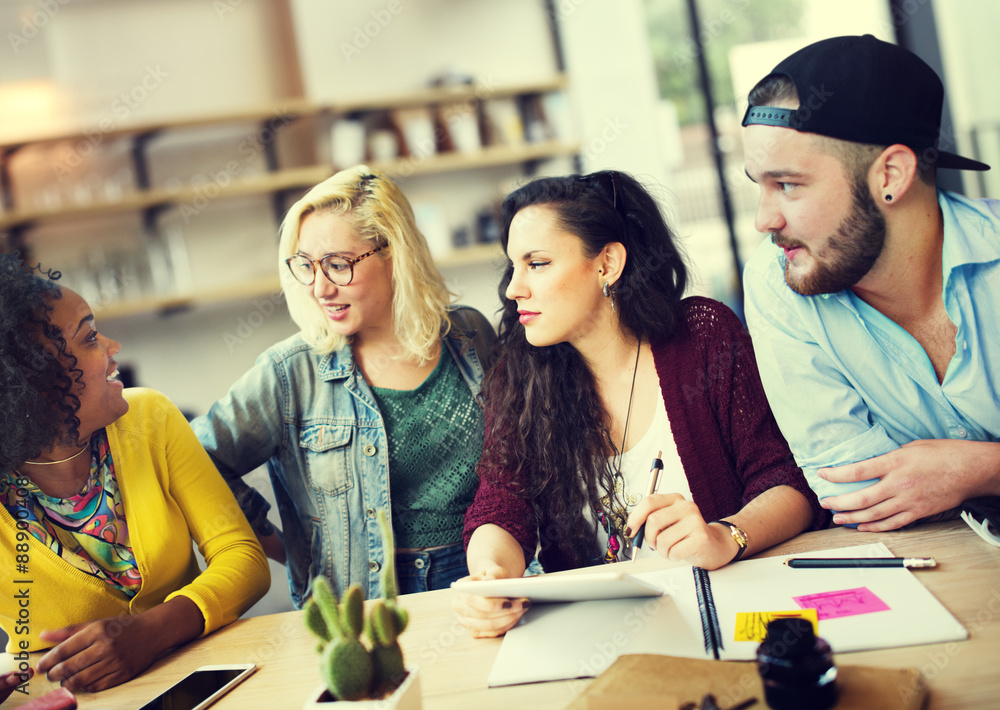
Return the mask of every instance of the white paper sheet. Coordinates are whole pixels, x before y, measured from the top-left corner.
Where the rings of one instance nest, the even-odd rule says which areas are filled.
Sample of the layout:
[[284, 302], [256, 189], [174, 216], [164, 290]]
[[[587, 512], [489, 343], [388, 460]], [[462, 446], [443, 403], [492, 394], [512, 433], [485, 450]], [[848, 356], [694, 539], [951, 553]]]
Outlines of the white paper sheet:
[[[630, 653], [653, 653], [696, 658], [712, 657], [705, 650], [691, 567], [683, 567], [635, 575], [660, 586], [666, 593], [660, 598], [579, 602], [532, 607], [519, 625], [507, 633], [488, 680], [489, 687], [600, 675], [619, 655]], [[793, 597], [864, 588], [888, 606], [888, 610], [824, 619], [819, 622], [819, 635], [829, 641], [835, 653], [960, 640], [969, 637], [963, 626], [936, 600], [913, 573], [903, 568], [792, 569], [782, 564], [787, 556], [743, 561], [709, 573], [724, 645], [720, 655], [723, 660], [753, 660], [758, 642], [735, 642], [736, 612], [788, 611], [800, 608]], [[887, 557], [893, 555], [883, 543], [803, 553], [795, 557]], [[935, 574], [939, 570], [929, 569], [920, 574]]]

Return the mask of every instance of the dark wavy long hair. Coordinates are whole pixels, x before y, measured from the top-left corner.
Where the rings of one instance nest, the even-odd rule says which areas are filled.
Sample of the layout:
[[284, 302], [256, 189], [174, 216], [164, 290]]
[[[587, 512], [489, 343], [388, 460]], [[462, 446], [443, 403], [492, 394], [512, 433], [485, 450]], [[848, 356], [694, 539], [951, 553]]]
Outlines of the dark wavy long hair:
[[[491, 429], [479, 471], [501, 471], [502, 484], [511, 486], [531, 504], [537, 520], [546, 524], [539, 532], [542, 548], [554, 544], [575, 552], [577, 567], [592, 561], [595, 529], [585, 522], [584, 509], [599, 510], [601, 496], [614, 493], [614, 473], [609, 462], [619, 451], [610, 436], [610, 418], [601, 401], [594, 376], [577, 350], [567, 343], [538, 348], [527, 342], [524, 327], [519, 323], [516, 303], [504, 296], [513, 274], [513, 265], [509, 262], [498, 290], [503, 307], [499, 331], [497, 363], [484, 380], [483, 391]], [[608, 243], [621, 242], [627, 251], [626, 265], [615, 287], [616, 312], [624, 331], [647, 342], [661, 342], [673, 336], [688, 274], [674, 237], [653, 197], [633, 178], [620, 172], [604, 171], [587, 175], [538, 179], [510, 193], [502, 204], [502, 246], [507, 249], [511, 221], [520, 210], [532, 205], [543, 205], [555, 211], [561, 229], [580, 238], [586, 257], [595, 258]]]
[[51, 300], [61, 298], [61, 290], [52, 280], [35, 275], [16, 254], [0, 254], [0, 433], [0, 471], [11, 470], [39, 456], [42, 451], [62, 441], [76, 442], [79, 436], [79, 399], [72, 391], [82, 376], [75, 357], [68, 353], [62, 331], [50, 322]]

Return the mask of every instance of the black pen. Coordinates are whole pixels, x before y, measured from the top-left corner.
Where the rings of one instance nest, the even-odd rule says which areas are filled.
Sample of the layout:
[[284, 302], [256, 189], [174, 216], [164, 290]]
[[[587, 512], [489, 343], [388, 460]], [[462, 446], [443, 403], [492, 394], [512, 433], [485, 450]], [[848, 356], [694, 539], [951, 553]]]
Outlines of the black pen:
[[[657, 488], [659, 472], [663, 469], [663, 464], [661, 459], [662, 451], [658, 451], [651, 465], [650, 480], [647, 493], [647, 497], [653, 494]], [[638, 555], [638, 550], [641, 546], [644, 538], [644, 530], [645, 524], [643, 524], [633, 539], [632, 556], [632, 561], [635, 562]]]
[[784, 564], [792, 568], [812, 569], [825, 568], [848, 568], [852, 567], [865, 568], [927, 568], [936, 566], [936, 561], [932, 558], [909, 558], [891, 557], [883, 558], [875, 557], [873, 558], [790, 558], [785, 560]]

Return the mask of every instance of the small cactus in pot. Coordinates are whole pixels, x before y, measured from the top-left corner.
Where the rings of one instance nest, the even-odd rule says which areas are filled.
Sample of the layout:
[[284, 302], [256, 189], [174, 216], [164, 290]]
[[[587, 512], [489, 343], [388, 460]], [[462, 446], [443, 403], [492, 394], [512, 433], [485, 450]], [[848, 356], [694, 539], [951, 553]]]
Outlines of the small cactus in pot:
[[352, 585], [338, 601], [329, 581], [323, 577], [316, 577], [312, 583], [313, 594], [304, 606], [306, 627], [320, 640], [321, 674], [329, 693], [336, 699], [349, 701], [381, 697], [393, 691], [407, 674], [398, 638], [408, 624], [408, 614], [396, 602], [395, 551], [392, 530], [384, 511], [379, 511], [378, 519], [385, 559], [381, 574], [383, 598], [374, 602], [365, 613], [364, 596], [360, 586]]

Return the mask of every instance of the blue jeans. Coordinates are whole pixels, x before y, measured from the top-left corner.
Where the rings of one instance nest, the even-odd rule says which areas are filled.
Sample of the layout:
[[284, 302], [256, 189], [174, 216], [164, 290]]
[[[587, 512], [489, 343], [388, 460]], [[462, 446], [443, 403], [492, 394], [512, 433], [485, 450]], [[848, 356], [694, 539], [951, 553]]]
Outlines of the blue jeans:
[[461, 543], [423, 552], [399, 552], [395, 555], [399, 589], [399, 595], [448, 588], [452, 582], [469, 574], [464, 546]]

